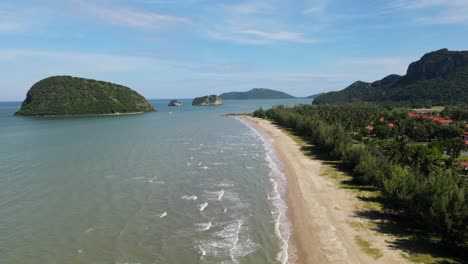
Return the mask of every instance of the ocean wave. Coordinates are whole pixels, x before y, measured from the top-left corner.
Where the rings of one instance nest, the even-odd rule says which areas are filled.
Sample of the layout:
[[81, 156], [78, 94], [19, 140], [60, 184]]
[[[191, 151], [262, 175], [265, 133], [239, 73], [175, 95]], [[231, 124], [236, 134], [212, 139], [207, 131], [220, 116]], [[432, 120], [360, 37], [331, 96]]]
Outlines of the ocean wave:
[[212, 222], [211, 221], [207, 223], [200, 223], [196, 224], [197, 230], [201, 232], [207, 231], [210, 230], [211, 226], [212, 226]]
[[166, 217], [167, 216], [167, 212], [163, 212], [162, 215], [161, 213], [159, 217], [162, 218]]
[[222, 189], [218, 191], [206, 191], [204, 192], [208, 195], [204, 196], [209, 200], [216, 200], [221, 201], [225, 193], [224, 189]]
[[208, 204], [209, 203], [205, 202], [201, 204], [199, 204], [199, 208], [200, 212], [204, 211], [205, 209], [208, 205]]
[[295, 249], [289, 247], [289, 241], [291, 234], [292, 227], [286, 213], [288, 208], [286, 203], [283, 198], [286, 193], [286, 188], [287, 184], [286, 177], [282, 170], [281, 163], [275, 154], [273, 147], [259, 130], [247, 121], [240, 118], [235, 118], [238, 120], [249, 128], [253, 132], [254, 136], [262, 142], [265, 150], [265, 159], [270, 169], [269, 175], [272, 186], [272, 193], [267, 196], [269, 201], [272, 203], [273, 207], [272, 214], [275, 220], [275, 232], [281, 243], [281, 250], [277, 255], [277, 260], [281, 263], [285, 264], [290, 262], [292, 257], [295, 253]]
[[197, 196], [191, 195], [193, 196], [189, 195], [185, 195], [181, 197], [181, 199], [186, 200], [197, 200], [198, 198]]

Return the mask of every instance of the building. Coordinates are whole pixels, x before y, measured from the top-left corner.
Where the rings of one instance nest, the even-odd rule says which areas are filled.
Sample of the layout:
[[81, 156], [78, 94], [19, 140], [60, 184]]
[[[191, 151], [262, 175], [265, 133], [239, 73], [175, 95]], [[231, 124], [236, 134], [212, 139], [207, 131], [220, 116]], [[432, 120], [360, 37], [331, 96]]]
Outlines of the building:
[[438, 116], [433, 116], [425, 114], [418, 114], [414, 112], [409, 112], [407, 116], [411, 118], [428, 119], [438, 123], [442, 125], [449, 125], [453, 123], [453, 120], [448, 119]]

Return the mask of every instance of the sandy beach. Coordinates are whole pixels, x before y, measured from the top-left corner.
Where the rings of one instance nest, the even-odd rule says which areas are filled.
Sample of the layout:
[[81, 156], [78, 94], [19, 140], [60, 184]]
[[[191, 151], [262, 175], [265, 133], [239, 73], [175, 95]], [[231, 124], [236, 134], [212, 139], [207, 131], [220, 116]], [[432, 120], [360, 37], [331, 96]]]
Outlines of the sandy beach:
[[[369, 226], [369, 220], [355, 215], [360, 202], [353, 192], [339, 187], [338, 181], [326, 176], [320, 176], [325, 165], [320, 161], [310, 159], [303, 154], [295, 141], [270, 122], [262, 119], [245, 116], [240, 118], [247, 120], [256, 126], [270, 142], [274, 148], [278, 157], [281, 161], [287, 178], [287, 196], [288, 212], [293, 228], [293, 237], [290, 242], [291, 246], [296, 248], [297, 263], [409, 263], [398, 250], [390, 248], [385, 240], [391, 240], [391, 237], [380, 234], [368, 228], [356, 228], [356, 226]], [[356, 242], [358, 238], [369, 243], [381, 253], [381, 257], [376, 258], [369, 255]]]

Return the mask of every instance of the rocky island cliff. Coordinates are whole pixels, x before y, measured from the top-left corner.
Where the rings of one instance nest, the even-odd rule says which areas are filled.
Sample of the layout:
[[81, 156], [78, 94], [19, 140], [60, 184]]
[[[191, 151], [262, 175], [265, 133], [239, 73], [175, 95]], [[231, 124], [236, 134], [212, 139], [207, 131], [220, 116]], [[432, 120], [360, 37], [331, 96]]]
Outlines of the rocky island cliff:
[[169, 106], [173, 106], [177, 107], [182, 106], [182, 103], [177, 100], [171, 100], [168, 105]]
[[216, 95], [210, 95], [208, 96], [198, 97], [193, 100], [192, 103], [193, 106], [213, 106], [222, 105], [223, 103], [220, 97]]
[[107, 82], [68, 76], [54, 76], [42, 80], [33, 85], [31, 89], [27, 92], [27, 96], [22, 105], [15, 115], [25, 116], [90, 115], [121, 114], [149, 112], [156, 111], [151, 104], [142, 96], [135, 91], [127, 87], [120, 85]]

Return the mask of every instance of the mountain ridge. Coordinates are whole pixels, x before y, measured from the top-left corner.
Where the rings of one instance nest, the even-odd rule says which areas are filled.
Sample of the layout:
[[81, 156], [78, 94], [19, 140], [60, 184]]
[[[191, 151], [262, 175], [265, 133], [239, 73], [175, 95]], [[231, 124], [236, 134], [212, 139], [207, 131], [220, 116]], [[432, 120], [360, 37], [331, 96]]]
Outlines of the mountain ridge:
[[421, 59], [410, 64], [405, 75], [401, 76], [394, 74], [389, 75], [382, 79], [371, 83], [359, 81], [355, 82], [341, 91], [331, 92], [327, 93], [315, 98], [314, 103], [319, 104], [349, 102], [385, 102], [407, 104], [418, 106], [422, 105], [426, 106], [435, 105], [458, 104], [468, 101], [468, 51], [450, 51], [446, 48], [424, 54]]

